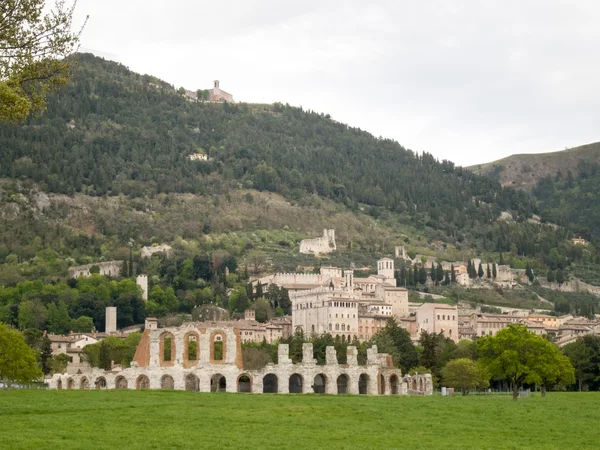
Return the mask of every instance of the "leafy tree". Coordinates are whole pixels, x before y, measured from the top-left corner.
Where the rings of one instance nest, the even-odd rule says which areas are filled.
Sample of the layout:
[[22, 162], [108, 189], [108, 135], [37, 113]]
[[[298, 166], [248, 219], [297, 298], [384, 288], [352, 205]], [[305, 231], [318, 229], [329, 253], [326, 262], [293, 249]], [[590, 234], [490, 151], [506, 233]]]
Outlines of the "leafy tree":
[[89, 332], [93, 331], [94, 327], [94, 323], [92, 317], [83, 316], [77, 317], [79, 318], [71, 320], [71, 330], [75, 332]]
[[66, 372], [69, 360], [69, 355], [62, 353], [57, 355], [56, 355], [51, 358], [51, 373], [55, 374], [57, 373], [61, 374]]
[[65, 9], [64, 2], [57, 2], [52, 10], [44, 10], [45, 0], [4, 0], [0, 5], [0, 120], [23, 120], [33, 111], [39, 111], [44, 108], [48, 92], [66, 83], [70, 77], [69, 69], [71, 53], [76, 50], [80, 35], [71, 31], [74, 6]]
[[52, 370], [52, 353], [51, 342], [50, 338], [46, 335], [44, 335], [42, 341], [40, 352], [40, 358], [41, 368], [44, 375], [50, 374]]
[[567, 344], [564, 348], [565, 355], [569, 358], [574, 369], [579, 391], [582, 391], [583, 385], [587, 380], [596, 381], [600, 375], [600, 367], [598, 363], [600, 359], [600, 338], [596, 336], [586, 336], [575, 341], [575, 342]]
[[37, 300], [29, 300], [20, 302], [19, 308], [18, 321], [20, 329], [35, 328], [44, 329], [48, 318], [48, 311], [41, 301]]
[[560, 285], [561, 285], [566, 281], [564, 272], [563, 271], [559, 269], [556, 273], [556, 282]]
[[50, 304], [48, 308], [48, 330], [52, 333], [61, 334], [66, 335], [70, 330], [71, 324], [72, 322], [68, 312], [66, 304], [62, 300], [60, 300], [57, 307], [55, 304]]
[[533, 271], [530, 264], [528, 263], [527, 262], [526, 269], [526, 275], [531, 283], [532, 282], [534, 281], [534, 276]]
[[545, 341], [546, 350], [542, 352], [538, 365], [539, 383], [541, 387], [542, 397], [546, 396], [547, 389], [557, 385], [563, 385], [567, 386], [575, 383], [575, 373], [574, 368], [568, 357], [556, 350], [556, 347], [550, 341]]
[[466, 358], [460, 358], [448, 362], [444, 367], [441, 372], [443, 383], [450, 387], [460, 390], [463, 395], [467, 395], [469, 391], [478, 388], [485, 388], [489, 386], [489, 377], [473, 360]]
[[559, 350], [543, 338], [528, 331], [526, 326], [520, 325], [511, 325], [498, 332], [495, 337], [489, 336], [481, 338], [477, 341], [477, 349], [480, 356], [478, 362], [494, 378], [508, 381], [512, 385], [513, 393], [513, 399], [517, 400], [520, 387], [526, 382], [535, 383], [541, 383], [544, 377], [550, 376], [547, 361], [556, 360]]
[[388, 353], [392, 356], [393, 361], [406, 373], [412, 367], [418, 365], [418, 354], [407, 330], [398, 326], [397, 322], [391, 317], [387, 322], [385, 327], [376, 334], [371, 340], [371, 344], [377, 345], [378, 351]]
[[0, 379], [6, 382], [10, 388], [12, 382], [23, 383], [29, 383], [42, 377], [42, 372], [37, 363], [36, 352], [26, 344], [23, 334], [0, 323]]
[[546, 278], [549, 283], [556, 281], [555, 275], [554, 271], [550, 270], [548, 270]]
[[98, 367], [105, 370], [111, 370], [112, 367], [110, 354], [108, 346], [106, 342], [102, 341], [100, 344], [99, 348], [98, 363]]
[[244, 312], [248, 308], [249, 304], [248, 297], [244, 286], [236, 286], [230, 296], [229, 301], [229, 308], [230, 312]]

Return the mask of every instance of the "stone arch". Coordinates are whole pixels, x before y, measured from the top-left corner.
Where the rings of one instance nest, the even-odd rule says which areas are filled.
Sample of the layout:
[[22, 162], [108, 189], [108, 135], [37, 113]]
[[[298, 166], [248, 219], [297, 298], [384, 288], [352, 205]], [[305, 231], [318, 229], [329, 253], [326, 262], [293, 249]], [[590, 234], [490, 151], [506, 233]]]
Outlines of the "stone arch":
[[198, 333], [194, 331], [190, 331], [184, 335], [183, 344], [184, 347], [183, 352], [183, 359], [184, 367], [190, 367], [198, 364], [200, 357], [200, 337]]
[[381, 395], [385, 395], [386, 391], [385, 381], [385, 377], [381, 374], [379, 376], [379, 394]]
[[96, 389], [104, 390], [107, 389], [107, 383], [105, 378], [103, 377], [98, 377], [95, 382]]
[[164, 375], [161, 379], [161, 389], [174, 389], [174, 380], [172, 376], [168, 375]]
[[421, 377], [419, 380], [419, 389], [417, 389], [421, 392], [423, 392], [424, 391], [423, 380]]
[[210, 340], [210, 362], [218, 364], [224, 362], [226, 358], [227, 346], [227, 340], [225, 332], [218, 330], [211, 333]]
[[244, 373], [239, 376], [237, 380], [237, 392], [245, 393], [249, 393], [252, 392], [252, 379], [249, 375]]
[[341, 338], [342, 342], [345, 342], [346, 340], [345, 335], [342, 335]]
[[62, 390], [62, 379], [59, 378], [57, 382], [57, 390]]
[[300, 375], [295, 373], [290, 376], [289, 381], [289, 393], [303, 393], [303, 377]]
[[399, 384], [398, 376], [395, 374], [393, 374], [390, 378], [389, 384], [390, 383], [391, 394], [393, 395], [397, 395], [398, 393], [398, 382]]
[[136, 383], [136, 389], [148, 389], [150, 388], [150, 384], [149, 379], [146, 375], [141, 375], [137, 378]]
[[185, 377], [185, 390], [187, 391], [191, 391], [198, 392], [200, 389], [200, 384], [199, 379], [195, 374], [191, 373]]
[[211, 392], [226, 392], [226, 378], [222, 374], [218, 373], [211, 377]]
[[89, 389], [89, 382], [87, 378], [85, 377], [83, 377], [80, 382], [80, 389], [84, 390]]
[[313, 388], [313, 392], [318, 394], [322, 394], [326, 393], [327, 381], [327, 377], [323, 374], [318, 374], [314, 377]]
[[67, 390], [72, 390], [74, 386], [74, 380], [72, 378], [68, 378], [67, 383]]
[[360, 375], [358, 384], [359, 390], [359, 394], [365, 395], [369, 393], [369, 382], [370, 380], [368, 375], [364, 373]]
[[165, 330], [160, 336], [159, 341], [159, 358], [161, 366], [173, 366], [176, 355], [176, 347], [175, 338], [173, 334]]
[[338, 376], [337, 381], [337, 393], [340, 394], [346, 394], [348, 393], [348, 389], [349, 379], [347, 375], [346, 374], [342, 374]]
[[263, 377], [263, 393], [278, 393], [278, 379], [276, 375], [271, 373]]
[[414, 377], [412, 380], [412, 390], [417, 391], [417, 381]]
[[116, 378], [115, 383], [115, 389], [127, 389], [128, 387], [128, 383], [125, 377], [124, 376], [120, 376]]

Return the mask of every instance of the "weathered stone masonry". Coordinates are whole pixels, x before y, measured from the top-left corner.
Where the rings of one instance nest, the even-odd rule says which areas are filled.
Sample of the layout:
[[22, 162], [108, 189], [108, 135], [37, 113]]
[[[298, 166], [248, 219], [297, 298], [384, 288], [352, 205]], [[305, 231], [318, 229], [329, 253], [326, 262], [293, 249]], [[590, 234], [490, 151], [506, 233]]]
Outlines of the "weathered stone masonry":
[[[358, 365], [356, 347], [348, 347], [347, 364], [339, 365], [334, 347], [326, 347], [326, 365], [317, 365], [313, 355], [313, 346], [308, 343], [303, 345], [303, 361], [294, 365], [289, 357], [289, 348], [287, 344], [280, 344], [278, 350], [278, 364], [270, 364], [259, 370], [244, 370], [242, 363], [241, 340], [239, 329], [229, 326], [221, 326], [217, 323], [190, 323], [181, 327], [158, 329], [155, 322], [149, 321], [143, 334], [130, 368], [117, 367], [109, 371], [94, 368], [76, 375], [64, 374], [54, 375], [49, 381], [49, 388], [57, 389], [172, 389], [208, 392], [305, 393], [392, 395], [432, 395], [431, 375], [402, 376], [400, 369], [392, 367], [390, 355], [378, 353], [375, 346], [367, 350], [367, 366]], [[194, 347], [196, 359], [190, 360], [189, 355], [194, 356]]]

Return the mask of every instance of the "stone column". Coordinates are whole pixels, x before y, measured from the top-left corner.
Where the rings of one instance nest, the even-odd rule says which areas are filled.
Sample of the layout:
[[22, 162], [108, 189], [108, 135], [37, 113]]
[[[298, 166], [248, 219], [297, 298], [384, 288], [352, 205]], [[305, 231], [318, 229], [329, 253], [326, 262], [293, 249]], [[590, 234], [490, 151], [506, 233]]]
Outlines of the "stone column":
[[[284, 366], [292, 364], [292, 360], [289, 357], [289, 344], [279, 344], [278, 347], [278, 365], [282, 365]], [[312, 356], [312, 352], [311, 350], [311, 354]]]
[[357, 355], [357, 350], [355, 346], [348, 346], [347, 349], [347, 363], [349, 367], [354, 367], [358, 366]]
[[336, 352], [335, 347], [331, 346], [327, 346], [326, 349], [326, 365], [333, 365], [337, 366], [338, 364], [337, 356]]
[[313, 344], [311, 343], [304, 343], [303, 346], [303, 359], [302, 363], [306, 365], [316, 365], [316, 361], [313, 357]]

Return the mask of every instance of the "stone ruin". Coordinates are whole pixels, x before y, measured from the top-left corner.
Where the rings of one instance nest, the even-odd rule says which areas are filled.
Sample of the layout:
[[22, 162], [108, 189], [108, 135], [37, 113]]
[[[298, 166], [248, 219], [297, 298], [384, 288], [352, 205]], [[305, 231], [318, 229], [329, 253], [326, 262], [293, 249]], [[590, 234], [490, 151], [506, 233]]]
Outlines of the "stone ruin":
[[81, 276], [91, 276], [90, 269], [95, 266], [99, 268], [99, 274], [111, 277], [116, 277], [120, 276], [122, 269], [123, 261], [116, 260], [118, 261], [99, 262], [80, 266], [76, 266], [68, 268], [68, 276], [71, 278], [77, 278]]
[[318, 238], [312, 239], [305, 239], [300, 242], [300, 253], [317, 255], [326, 253], [330, 253], [336, 250], [335, 235], [335, 229], [323, 229], [323, 236]]
[[347, 364], [338, 364], [335, 348], [331, 346], [326, 347], [326, 364], [319, 365], [313, 356], [313, 344], [304, 343], [302, 362], [294, 364], [289, 357], [289, 345], [279, 344], [277, 364], [270, 363], [258, 370], [245, 370], [242, 363], [241, 339], [240, 330], [231, 325], [225, 326], [216, 322], [188, 323], [180, 327], [158, 328], [156, 319], [147, 319], [146, 326], [130, 368], [113, 367], [109, 372], [95, 367], [76, 374], [56, 374], [48, 380], [49, 389], [169, 389], [205, 392], [290, 393], [395, 395], [432, 395], [433, 389], [431, 374], [419, 374], [412, 376], [402, 376], [400, 369], [393, 367], [390, 355], [378, 353], [376, 345], [367, 350], [367, 365], [358, 365], [356, 347], [350, 345], [347, 350]]

